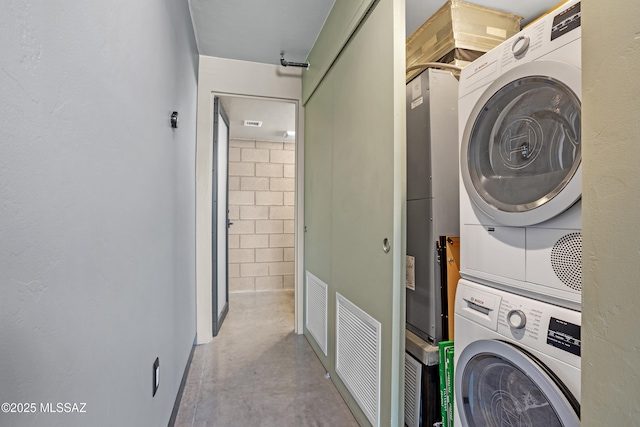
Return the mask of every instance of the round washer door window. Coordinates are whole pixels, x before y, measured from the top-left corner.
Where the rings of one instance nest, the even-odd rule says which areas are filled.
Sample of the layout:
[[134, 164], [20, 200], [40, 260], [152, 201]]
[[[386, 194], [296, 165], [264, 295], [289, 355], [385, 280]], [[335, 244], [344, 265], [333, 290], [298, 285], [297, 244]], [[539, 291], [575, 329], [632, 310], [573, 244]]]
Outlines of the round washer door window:
[[580, 425], [579, 414], [579, 405], [575, 399], [554, 375], [538, 362], [513, 345], [503, 341], [475, 341], [463, 350], [456, 367], [456, 382], [454, 387], [457, 401], [456, 405], [463, 425], [471, 427], [499, 426], [504, 427], [576, 427]]
[[[549, 61], [540, 61], [524, 65], [501, 76], [482, 96], [473, 111], [463, 137], [461, 156], [461, 169], [465, 186], [473, 202], [488, 216], [505, 225], [530, 225], [544, 221], [564, 211], [580, 198], [580, 182], [572, 184], [574, 194], [559, 195], [566, 190], [573, 179], [580, 176], [579, 171], [581, 163], [581, 105], [579, 95], [569, 84], [575, 77], [578, 86], [580, 81], [579, 70], [564, 64]], [[550, 66], [545, 74], [531, 74], [544, 63]], [[553, 71], [557, 67], [561, 76], [555, 77]], [[577, 75], [566, 77], [572, 71], [576, 71]]]

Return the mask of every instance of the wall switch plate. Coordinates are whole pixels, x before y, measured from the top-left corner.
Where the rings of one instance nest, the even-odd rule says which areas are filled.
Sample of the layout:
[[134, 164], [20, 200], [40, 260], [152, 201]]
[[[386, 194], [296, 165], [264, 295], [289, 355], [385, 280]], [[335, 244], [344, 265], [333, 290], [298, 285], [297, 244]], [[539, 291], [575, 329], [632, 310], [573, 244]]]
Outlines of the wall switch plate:
[[154, 362], [153, 367], [153, 385], [152, 396], [155, 396], [159, 386], [159, 358], [157, 357]]

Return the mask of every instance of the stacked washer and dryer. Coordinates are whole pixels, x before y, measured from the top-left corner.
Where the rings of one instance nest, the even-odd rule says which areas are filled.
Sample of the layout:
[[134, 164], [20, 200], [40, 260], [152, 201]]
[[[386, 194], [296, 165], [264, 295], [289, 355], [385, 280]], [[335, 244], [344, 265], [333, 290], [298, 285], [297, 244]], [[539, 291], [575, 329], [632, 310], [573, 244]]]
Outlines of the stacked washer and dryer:
[[455, 427], [472, 426], [580, 426], [581, 228], [581, 46], [580, 1], [568, 2], [526, 28], [465, 68], [460, 75], [458, 111], [459, 115], [461, 183], [460, 195], [461, 273], [455, 304]]

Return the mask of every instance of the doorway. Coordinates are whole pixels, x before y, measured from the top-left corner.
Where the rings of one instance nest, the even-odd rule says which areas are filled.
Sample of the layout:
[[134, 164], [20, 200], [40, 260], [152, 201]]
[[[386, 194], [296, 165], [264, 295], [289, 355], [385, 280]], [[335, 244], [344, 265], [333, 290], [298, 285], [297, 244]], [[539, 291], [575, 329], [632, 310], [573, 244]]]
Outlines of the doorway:
[[[289, 292], [293, 295], [295, 288], [295, 271], [296, 232], [295, 227], [296, 191], [296, 103], [289, 101], [230, 95], [217, 95], [214, 104], [219, 100], [220, 110], [227, 113], [229, 133], [227, 175], [228, 192], [227, 207], [228, 219], [224, 219], [224, 224], [228, 224], [227, 235], [217, 237], [218, 252], [214, 257], [214, 266], [219, 265], [218, 272], [223, 271], [228, 275], [221, 279], [218, 273], [217, 283], [228, 280], [228, 293]], [[221, 237], [228, 238], [228, 252], [221, 249]], [[214, 184], [214, 191], [224, 192], [224, 188]], [[222, 216], [216, 221], [222, 225]], [[219, 225], [218, 230], [225, 230], [224, 226]], [[214, 318], [214, 335], [217, 334]]]

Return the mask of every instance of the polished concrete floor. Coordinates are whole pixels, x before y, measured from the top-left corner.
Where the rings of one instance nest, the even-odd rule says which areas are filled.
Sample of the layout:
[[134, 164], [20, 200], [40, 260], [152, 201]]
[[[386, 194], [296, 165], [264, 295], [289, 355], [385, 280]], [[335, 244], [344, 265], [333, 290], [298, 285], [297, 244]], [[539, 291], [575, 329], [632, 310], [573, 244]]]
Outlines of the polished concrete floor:
[[330, 379], [324, 379], [325, 370], [304, 337], [295, 335], [293, 331], [293, 291], [254, 293], [235, 293], [230, 295], [230, 310], [219, 334], [211, 343], [196, 347], [175, 424], [175, 426], [258, 426], [299, 427], [306, 426], [349, 427], [358, 425]]

